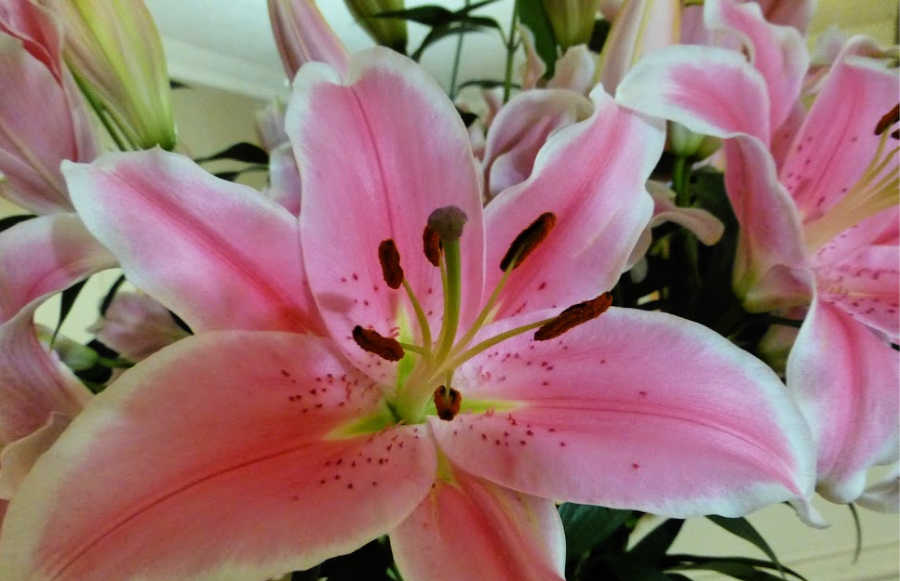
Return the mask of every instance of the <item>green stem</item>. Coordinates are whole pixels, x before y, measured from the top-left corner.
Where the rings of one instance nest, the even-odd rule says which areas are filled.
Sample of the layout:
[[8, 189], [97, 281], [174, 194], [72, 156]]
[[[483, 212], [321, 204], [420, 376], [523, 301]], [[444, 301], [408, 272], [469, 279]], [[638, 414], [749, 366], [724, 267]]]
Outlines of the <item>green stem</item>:
[[684, 206], [688, 205], [688, 193], [687, 189], [690, 166], [688, 162], [688, 157], [680, 156], [675, 159], [673, 170], [673, 188], [676, 194], [676, 205], [680, 206]]
[[411, 287], [405, 277], [402, 283], [410, 301], [414, 309], [419, 326], [424, 347], [426, 359], [430, 360], [431, 356], [432, 340], [431, 332], [429, 324], [420, 303], [413, 292]]
[[[452, 67], [451, 80], [449, 94], [452, 100], [456, 95], [456, 90], [461, 51], [465, 34], [458, 35], [456, 48]], [[470, 0], [465, 0], [465, 8], [470, 7]]]
[[516, 48], [515, 37], [516, 39], [515, 28], [517, 19], [518, 1], [514, 2], [507, 45], [506, 44], [507, 53], [504, 83], [504, 89], [503, 102], [504, 104], [509, 100], [511, 89], [512, 77], [513, 59]]
[[459, 323], [461, 299], [461, 262], [459, 240], [444, 243], [444, 259], [446, 265], [444, 307], [444, 315], [439, 344], [436, 357], [438, 361], [442, 360], [449, 352], [454, 342]]

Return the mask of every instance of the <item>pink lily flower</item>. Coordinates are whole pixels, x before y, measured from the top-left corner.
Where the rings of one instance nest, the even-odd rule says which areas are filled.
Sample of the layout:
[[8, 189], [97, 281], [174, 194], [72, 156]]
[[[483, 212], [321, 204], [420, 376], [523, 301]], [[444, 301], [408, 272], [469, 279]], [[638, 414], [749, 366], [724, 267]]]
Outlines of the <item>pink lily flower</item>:
[[[809, 305], [809, 310], [787, 363], [787, 383], [810, 423], [818, 448], [818, 491], [835, 502], [851, 502], [864, 491], [866, 471], [871, 465], [898, 461], [898, 355], [888, 342], [898, 343], [898, 209], [897, 86], [897, 74], [869, 56], [871, 44], [865, 39], [851, 39], [829, 72], [819, 96], [796, 130], [785, 131], [805, 73], [792, 29], [768, 24], [751, 5], [740, 6], [726, 0], [707, 0], [708, 19], [742, 34], [753, 58], [752, 67], [738, 51], [678, 46], [653, 56], [637, 67], [620, 87], [617, 100], [640, 111], [678, 121], [696, 132], [726, 138], [726, 187], [742, 229], [735, 275], [736, 288], [745, 294], [745, 305], [755, 311]], [[778, 136], [792, 135], [785, 146]]]
[[162, 348], [188, 336], [190, 334], [179, 326], [169, 312], [158, 302], [144, 293], [126, 292], [118, 292], [103, 315], [88, 330], [96, 335], [99, 340], [131, 361], [139, 361], [149, 356]]
[[72, 211], [71, 205], [59, 167], [61, 160], [90, 161], [97, 155], [97, 144], [83, 100], [70, 74], [63, 64], [61, 54], [61, 36], [58, 21], [44, 8], [27, 0], [12, 0], [0, 6], [0, 56], [0, 76], [3, 80], [0, 96], [0, 169], [10, 184], [2, 189], [3, 195], [22, 207], [39, 214]]
[[107, 155], [91, 165], [68, 164], [65, 171], [76, 206], [93, 233], [114, 252], [130, 279], [159, 299], [198, 332], [140, 362], [90, 403], [34, 469], [9, 509], [0, 538], [0, 557], [12, 579], [261, 579], [313, 565], [388, 533], [404, 579], [563, 579], [564, 538], [552, 498], [640, 509], [666, 515], [742, 514], [768, 503], [807, 497], [812, 487], [812, 456], [805, 424], [768, 367], [700, 325], [662, 314], [610, 308], [605, 294], [620, 275], [652, 208], [644, 184], [663, 147], [662, 128], [618, 107], [600, 88], [592, 92], [593, 114], [553, 135], [538, 155], [533, 174], [482, 209], [478, 173], [464, 126], [441, 88], [408, 59], [381, 48], [352, 56], [346, 78], [324, 64], [307, 64], [298, 74], [286, 118], [305, 192], [299, 220], [245, 186], [215, 179], [185, 158], [162, 151]]

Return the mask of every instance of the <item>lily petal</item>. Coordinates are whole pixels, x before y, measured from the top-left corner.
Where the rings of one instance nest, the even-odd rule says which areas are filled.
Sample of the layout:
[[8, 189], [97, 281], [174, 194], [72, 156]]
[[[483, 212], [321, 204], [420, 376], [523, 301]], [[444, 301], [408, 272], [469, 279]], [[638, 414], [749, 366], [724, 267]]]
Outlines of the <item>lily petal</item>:
[[[433, 326], [439, 323], [442, 310], [440, 273], [423, 256], [422, 237], [429, 215], [438, 208], [453, 205], [469, 217], [460, 241], [462, 261], [462, 322], [474, 319], [481, 302], [483, 271], [483, 224], [479, 180], [466, 129], [443, 90], [412, 61], [387, 49], [378, 47], [353, 55], [344, 84], [333, 70], [322, 64], [309, 64], [298, 73], [286, 117], [286, 127], [294, 148], [303, 190], [300, 224], [306, 266], [312, 290], [329, 331], [351, 359], [377, 373], [381, 358], [362, 351], [350, 337], [354, 325], [372, 326], [384, 335], [397, 327], [403, 309], [410, 320], [415, 318], [404, 295], [385, 286], [377, 252], [379, 244], [387, 238], [396, 242], [406, 280], [417, 295]], [[385, 368], [382, 379], [391, 373]]]
[[0, 443], [9, 443], [24, 437], [43, 426], [53, 411], [74, 417], [89, 398], [91, 394], [54, 355], [50, 354], [38, 340], [32, 319], [34, 311], [45, 297], [60, 291], [95, 272], [116, 265], [113, 257], [86, 232], [76, 215], [58, 214], [28, 220], [0, 233], [0, 359], [0, 439]]
[[858, 504], [874, 511], [896, 513], [900, 512], [900, 463], [894, 469], [883, 478], [867, 487], [865, 491], [857, 500]]
[[284, 143], [270, 152], [269, 173], [269, 185], [265, 192], [268, 197], [282, 206], [294, 216], [299, 215], [301, 204], [301, 180], [290, 143]]
[[[70, 418], [66, 415], [53, 411], [49, 415], [46, 423], [28, 435], [4, 446], [0, 452], [0, 499], [9, 499], [13, 498], [21, 483], [40, 456], [50, 448], [70, 422]], [[0, 516], [0, 523], [2, 523], [2, 516]]]
[[0, 5], [0, 31], [20, 40], [28, 52], [48, 69], [60, 84], [63, 78], [62, 42], [60, 25], [56, 19], [44, 6], [30, 0], [10, 0]]
[[898, 461], [898, 429], [897, 418], [900, 408], [898, 353], [888, 343], [838, 308], [821, 300], [815, 300], [805, 320], [789, 357], [787, 367], [787, 384], [810, 425], [818, 450], [818, 490], [826, 499], [842, 503], [852, 502], [863, 493], [867, 469], [874, 464]]
[[183, 156], [156, 149], [137, 153], [107, 153], [91, 165], [65, 163], [63, 168], [72, 198], [87, 228], [116, 254], [129, 280], [183, 318], [194, 331], [217, 329], [239, 329], [317, 331], [321, 329], [303, 272], [296, 218], [249, 187], [217, 179]]
[[[661, 313], [612, 308], [595, 321], [574, 328], [560, 338], [539, 343], [521, 335], [467, 363], [454, 377], [463, 401], [496, 401], [496, 411], [479, 414], [460, 414], [451, 422], [435, 420], [430, 423], [440, 445], [452, 462], [476, 475], [503, 486], [542, 497], [621, 508], [634, 508], [657, 514], [680, 517], [714, 513], [735, 517], [776, 501], [809, 497], [814, 480], [814, 454], [807, 426], [775, 374], [767, 366], [701, 325]], [[484, 332], [492, 334], [525, 321], [507, 320]]]
[[488, 239], [486, 274], [489, 290], [497, 284], [503, 274], [499, 266], [512, 241], [543, 212], [554, 212], [557, 224], [547, 238], [510, 276], [502, 294], [498, 316], [503, 317], [525, 310], [564, 307], [594, 296], [612, 287], [627, 264], [628, 258], [652, 212], [652, 203], [644, 185], [661, 154], [664, 138], [661, 125], [622, 109], [598, 86], [591, 94], [595, 109], [590, 118], [555, 132], [538, 153], [531, 176], [528, 180], [504, 191], [487, 206], [485, 216]]
[[855, 320], [885, 334], [892, 342], [900, 343], [900, 318], [898, 314], [900, 298], [900, 246], [895, 245], [873, 245], [861, 249], [841, 263], [832, 265], [827, 269], [818, 269], [819, 288], [822, 300], [838, 307]]
[[710, 30], [735, 34], [749, 53], [750, 60], [766, 80], [770, 102], [770, 127], [774, 130], [788, 117], [800, 93], [809, 63], [809, 57], [803, 36], [794, 27], [769, 24], [763, 15], [760, 5], [753, 2], [741, 3], [731, 0], [710, 0], [704, 3], [704, 22]]
[[522, 70], [521, 75], [522, 79], [521, 83], [522, 89], [527, 90], [535, 88], [546, 72], [546, 65], [536, 51], [534, 35], [531, 29], [527, 26], [520, 23], [518, 27], [519, 36], [523, 45], [525, 54], [525, 61], [522, 66]]
[[483, 164], [486, 188], [492, 198], [508, 187], [518, 184], [526, 180], [531, 173], [537, 153], [553, 132], [584, 119], [590, 115], [592, 108], [590, 101], [579, 94], [566, 90], [551, 90], [536, 89], [520, 93], [501, 109], [491, 125], [488, 133]]
[[66, 212], [72, 209], [59, 168], [60, 162], [65, 159], [81, 160], [69, 101], [62, 87], [45, 66], [29, 54], [18, 42], [0, 38], [0, 78], [4, 78], [4, 88], [0, 95], [0, 169], [9, 181], [10, 187], [4, 190], [12, 201], [36, 213]]
[[782, 25], [792, 26], [804, 34], [808, 27], [816, 6], [816, 0], [751, 0], [759, 4], [766, 19], [770, 22]]
[[[862, 37], [851, 39], [829, 74], [802, 127], [796, 136], [781, 171], [782, 180], [794, 199], [807, 223], [820, 217], [851, 191], [869, 167], [879, 147], [880, 137], [873, 133], [880, 118], [898, 102], [896, 72], [879, 65], [876, 61], [854, 54], [868, 41]], [[874, 177], [875, 181], [891, 172], [897, 172], [900, 158], [894, 153], [884, 168]]]
[[560, 516], [552, 501], [534, 497], [497, 486], [456, 468], [450, 481], [440, 480], [412, 514], [390, 533], [391, 548], [403, 578], [409, 581], [454, 581], [462, 579], [488, 579], [492, 581], [560, 581], [564, 579], [565, 553], [565, 538]]
[[92, 402], [31, 471], [4, 519], [0, 555], [9, 577], [21, 579], [47, 576], [62, 581], [137, 580], [262, 579], [309, 567], [329, 557], [349, 552], [396, 526], [426, 495], [436, 472], [434, 444], [421, 427], [402, 426], [368, 435], [339, 437], [334, 430], [377, 409], [381, 392], [362, 375], [348, 368], [332, 342], [294, 333], [225, 331], [190, 337], [131, 368]]

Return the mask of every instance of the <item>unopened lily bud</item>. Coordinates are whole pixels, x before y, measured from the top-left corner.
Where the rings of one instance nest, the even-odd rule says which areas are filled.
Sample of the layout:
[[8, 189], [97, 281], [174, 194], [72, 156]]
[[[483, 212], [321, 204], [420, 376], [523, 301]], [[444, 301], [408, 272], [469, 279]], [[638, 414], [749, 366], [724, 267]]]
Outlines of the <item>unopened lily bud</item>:
[[304, 63], [314, 61], [327, 63], [341, 72], [345, 72], [349, 58], [346, 49], [320, 12], [314, 0], [268, 0], [270, 22], [276, 43], [286, 73], [291, 80]]
[[692, 160], [699, 161], [705, 159], [717, 151], [721, 145], [721, 140], [715, 137], [698, 134], [693, 132], [677, 122], [670, 121], [667, 128], [668, 143], [667, 148], [669, 152], [681, 157], [691, 158]]
[[598, 8], [598, 0], [542, 0], [543, 5], [551, 24], [557, 42], [564, 50], [569, 47], [580, 44], [586, 44], [590, 41]]
[[378, 44], [383, 45], [405, 54], [407, 42], [407, 26], [405, 20], [394, 18], [380, 18], [375, 16], [381, 13], [405, 10], [404, 0], [345, 0], [346, 5], [355, 19]]
[[47, 3], [61, 20], [65, 35], [63, 56], [79, 85], [90, 101], [103, 110], [130, 146], [141, 148], [151, 148], [157, 145], [172, 150], [176, 139], [171, 104], [171, 89], [159, 33], [147, 8], [141, 0], [52, 0]]

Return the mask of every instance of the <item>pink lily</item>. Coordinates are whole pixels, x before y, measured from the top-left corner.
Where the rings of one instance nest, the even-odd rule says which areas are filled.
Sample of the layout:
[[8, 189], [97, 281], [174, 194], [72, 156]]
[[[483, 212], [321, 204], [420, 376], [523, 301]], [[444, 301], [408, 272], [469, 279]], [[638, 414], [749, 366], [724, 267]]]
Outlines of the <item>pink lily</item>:
[[81, 96], [61, 58], [61, 36], [57, 20], [41, 6], [26, 0], [13, 0], [0, 6], [0, 34], [0, 58], [0, 76], [3, 80], [0, 96], [0, 169], [10, 184], [1, 191], [13, 202], [36, 213], [66, 212], [72, 209], [59, 168], [61, 160], [90, 161], [97, 155], [97, 143]]
[[[851, 39], [829, 73], [812, 108], [795, 131], [784, 132], [805, 71], [796, 66], [791, 29], [768, 25], [757, 10], [722, 0], [707, 0], [706, 8], [714, 21], [741, 33], [750, 44], [753, 67], [737, 52], [709, 48], [675, 47], [650, 57], [635, 69], [619, 89], [617, 100], [641, 111], [678, 121], [696, 132], [726, 138], [726, 186], [742, 228], [735, 282], [748, 307], [757, 310], [809, 305], [809, 310], [787, 364], [787, 383], [811, 425], [818, 448], [818, 489], [825, 497], [838, 502], [851, 502], [863, 492], [866, 470], [873, 464], [898, 461], [898, 360], [888, 341], [898, 343], [898, 171], [899, 163], [894, 117], [884, 115], [897, 104], [897, 75], [870, 57], [867, 39]], [[774, 128], [783, 135], [793, 135], [784, 146]]]
[[[160, 151], [107, 155], [91, 165], [67, 165], [65, 172], [76, 206], [93, 233], [113, 250], [129, 277], [165, 303], [198, 332], [139, 363], [93, 400], [31, 473], [10, 507], [0, 539], [0, 558], [14, 580], [49, 575], [59, 580], [264, 578], [304, 568], [389, 532], [400, 572], [410, 581], [466, 578], [475, 564], [486, 579], [563, 579], [563, 538], [554, 498], [684, 516], [712, 512], [734, 516], [775, 501], [804, 498], [812, 488], [811, 451], [804, 423], [768, 367], [701, 326], [666, 315], [613, 308], [553, 339], [538, 340], [522, 330], [561, 325], [560, 309], [613, 287], [651, 211], [644, 183], [662, 149], [661, 127], [621, 109], [599, 88], [592, 93], [593, 114], [549, 137], [528, 180], [506, 190], [482, 211], [476, 165], [465, 129], [440, 87], [409, 60], [382, 48], [352, 56], [346, 78], [323, 64], [306, 64], [298, 74], [286, 121], [304, 183], [297, 252], [297, 223], [286, 210], [242, 186], [214, 179], [184, 158]], [[606, 307], [603, 295], [569, 314], [588, 310]], [[596, 164], [597, 151], [611, 152]]]

